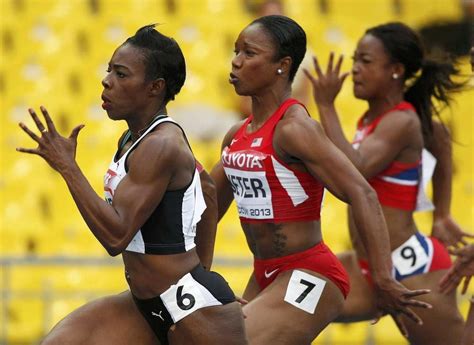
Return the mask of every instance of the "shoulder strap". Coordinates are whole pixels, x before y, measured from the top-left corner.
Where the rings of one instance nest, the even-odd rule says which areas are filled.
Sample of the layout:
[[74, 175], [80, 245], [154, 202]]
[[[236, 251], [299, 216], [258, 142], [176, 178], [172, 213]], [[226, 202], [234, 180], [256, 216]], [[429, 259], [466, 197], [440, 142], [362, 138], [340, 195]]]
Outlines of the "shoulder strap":
[[243, 132], [244, 132], [248, 125], [252, 120], [253, 119], [253, 115], [249, 115], [242, 125], [236, 132], [232, 138], [233, 139], [237, 138], [238, 137], [242, 136]]
[[126, 143], [130, 140], [131, 136], [131, 134], [130, 130], [127, 130], [122, 136], [119, 142], [118, 149], [119, 153], [122, 150]]
[[164, 122], [169, 122], [176, 123], [175, 121], [166, 115], [160, 115], [156, 117], [152, 123], [147, 129], [130, 147], [128, 151], [129, 152], [130, 152], [140, 143], [142, 139], [156, 127], [160, 124]]
[[[272, 131], [278, 122], [283, 116], [289, 107], [295, 104], [299, 104], [304, 107], [307, 112], [306, 107], [302, 103], [295, 99], [289, 98], [283, 102], [277, 110], [268, 118], [263, 126], [270, 129]], [[253, 119], [253, 114], [251, 114], [246, 120], [243, 124], [236, 132], [233, 138], [236, 138], [242, 136], [248, 125]]]
[[[365, 127], [367, 128], [367, 134], [373, 132], [379, 123], [384, 117], [392, 112], [397, 110], [402, 111], [407, 110], [411, 110], [416, 112], [416, 110], [412, 104], [408, 102], [404, 101], [403, 101], [398, 104], [392, 108], [381, 114]], [[359, 130], [362, 126], [363, 128], [362, 122], [365, 116], [365, 114], [358, 120], [357, 127]]]
[[268, 120], [266, 125], [271, 126], [269, 127], [274, 128], [276, 125], [284, 115], [289, 107], [295, 104], [299, 104], [305, 108], [304, 105], [297, 100], [292, 98], [288, 98], [290, 99], [285, 100], [276, 111]]

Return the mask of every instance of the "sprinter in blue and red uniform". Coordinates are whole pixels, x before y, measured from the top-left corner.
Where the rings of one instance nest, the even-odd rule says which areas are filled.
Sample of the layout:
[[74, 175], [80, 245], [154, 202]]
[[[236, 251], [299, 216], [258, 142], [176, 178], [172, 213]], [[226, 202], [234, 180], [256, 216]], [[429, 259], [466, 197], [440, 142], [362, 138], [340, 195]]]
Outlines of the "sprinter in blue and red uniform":
[[343, 200], [353, 205], [360, 235], [368, 252], [375, 286], [379, 294], [379, 307], [386, 312], [403, 313], [419, 320], [409, 306], [428, 306], [411, 298], [427, 290], [409, 291], [392, 278], [388, 233], [375, 192], [340, 150], [329, 141], [319, 124], [309, 116], [304, 106], [291, 97], [291, 84], [306, 51], [306, 36], [304, 30], [294, 21], [284, 16], [272, 15], [256, 19], [242, 31], [236, 41], [230, 81], [239, 95], [252, 97], [252, 115], [229, 130], [222, 143], [222, 159], [211, 172], [217, 187], [219, 216], [223, 216], [234, 199], [237, 205], [241, 224], [254, 259], [254, 268], [243, 297], [250, 301], [244, 308], [246, 331], [252, 345], [282, 344], [309, 345], [318, 334], [342, 312], [345, 298], [349, 290], [348, 278], [341, 264], [324, 243], [321, 230], [320, 213], [323, 186]]
[[[432, 292], [419, 298], [433, 305], [431, 310], [420, 310], [419, 314], [423, 320], [423, 326], [406, 323], [410, 344], [428, 344], [433, 345], [460, 344], [464, 321], [457, 308], [455, 292], [444, 295], [439, 291], [438, 282], [451, 266], [451, 262], [448, 251], [442, 243], [453, 244], [464, 242], [465, 233], [453, 222], [449, 210], [451, 189], [451, 165], [450, 142], [448, 132], [441, 123], [431, 121], [436, 109], [433, 100], [434, 96], [444, 104], [449, 104], [448, 92], [462, 89], [462, 84], [458, 84], [450, 78], [456, 74], [454, 66], [447, 62], [436, 62], [425, 58], [421, 43], [415, 32], [402, 23], [391, 23], [369, 28], [357, 44], [352, 70], [354, 96], [368, 102], [368, 109], [359, 121], [355, 138], [351, 144], [345, 137], [333, 103], [348, 73], [341, 74], [342, 55], [335, 64], [332, 52], [325, 74], [314, 58], [316, 77], [305, 71], [313, 85], [314, 94], [323, 127], [330, 140], [348, 157], [376, 191], [389, 231], [393, 265], [392, 276], [409, 288], [430, 288]], [[371, 263], [357, 227], [355, 210], [352, 206], [349, 211], [349, 225], [354, 251], [338, 255], [349, 273], [352, 288], [339, 320], [347, 322], [372, 319], [380, 316], [376, 309], [375, 294], [372, 288]], [[415, 210], [430, 208], [430, 204], [424, 193], [425, 184], [433, 174], [435, 202], [433, 234], [442, 241], [433, 236], [426, 236], [419, 231], [412, 216]], [[420, 76], [415, 75], [421, 69]]]

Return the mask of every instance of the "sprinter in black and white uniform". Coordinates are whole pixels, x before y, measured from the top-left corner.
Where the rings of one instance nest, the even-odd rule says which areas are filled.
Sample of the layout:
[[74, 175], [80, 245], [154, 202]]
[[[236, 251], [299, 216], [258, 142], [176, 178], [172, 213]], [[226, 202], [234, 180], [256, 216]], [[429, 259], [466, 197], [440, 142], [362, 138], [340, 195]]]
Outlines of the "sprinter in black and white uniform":
[[[166, 104], [180, 91], [185, 79], [185, 61], [177, 42], [154, 30], [154, 26], [147, 26], [140, 29], [114, 52], [103, 85], [103, 107], [112, 120], [126, 120], [129, 130], [120, 140], [118, 149], [104, 177], [105, 201], [96, 194], [76, 163], [75, 156], [78, 134], [83, 126], [77, 126], [68, 138], [59, 135], [46, 109], [41, 107], [46, 123], [46, 127], [31, 108], [30, 113], [42, 135], [37, 135], [24, 125], [19, 124], [39, 145], [36, 149], [17, 149], [22, 152], [40, 155], [64, 178], [77, 206], [89, 228], [111, 256], [122, 254], [130, 292], [84, 306], [71, 314], [58, 324], [43, 341], [44, 345], [59, 344], [130, 344], [246, 344], [242, 311], [226, 281], [217, 273], [204, 270], [195, 246], [196, 227], [205, 208], [196, 162], [182, 129], [166, 115]], [[139, 328], [127, 332], [128, 326]]]
[[[127, 251], [145, 254], [175, 254], [189, 251], [195, 247], [194, 241], [196, 225], [206, 207], [201, 188], [199, 174], [196, 167], [191, 183], [178, 190], [166, 191], [161, 200], [146, 222], [142, 225], [126, 248]], [[118, 150], [111, 162], [104, 178], [104, 184], [105, 200], [112, 205], [114, 194], [118, 186], [128, 172], [127, 161], [128, 156], [137, 148], [144, 138], [162, 123], [171, 123], [181, 127], [164, 113], [156, 117], [140, 137], [133, 142], [130, 130], [126, 132], [120, 141]], [[130, 141], [131, 144], [124, 154], [123, 152]]]

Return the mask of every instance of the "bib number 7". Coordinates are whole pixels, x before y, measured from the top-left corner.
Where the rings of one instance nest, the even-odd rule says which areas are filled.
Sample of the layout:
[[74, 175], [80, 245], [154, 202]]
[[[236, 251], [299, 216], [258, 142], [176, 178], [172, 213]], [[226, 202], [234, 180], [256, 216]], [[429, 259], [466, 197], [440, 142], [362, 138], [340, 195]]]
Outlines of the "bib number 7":
[[315, 284], [303, 279], [301, 279], [300, 282], [301, 285], [306, 285], [307, 287], [303, 292], [296, 300], [295, 302], [300, 303], [303, 301], [314, 288], [317, 285]]
[[302, 271], [294, 270], [288, 284], [284, 300], [288, 303], [302, 310], [311, 314], [314, 314], [317, 305], [324, 289], [326, 281]]

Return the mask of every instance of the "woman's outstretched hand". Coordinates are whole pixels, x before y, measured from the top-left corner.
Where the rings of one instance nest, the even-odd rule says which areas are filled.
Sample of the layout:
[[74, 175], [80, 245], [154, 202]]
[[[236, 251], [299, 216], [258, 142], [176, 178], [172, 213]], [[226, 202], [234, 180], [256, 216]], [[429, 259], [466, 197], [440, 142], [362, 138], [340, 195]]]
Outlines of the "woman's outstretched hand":
[[405, 287], [393, 279], [389, 284], [379, 285], [376, 286], [377, 303], [378, 313], [375, 319], [372, 323], [376, 323], [383, 315], [390, 314], [402, 334], [406, 337], [408, 337], [408, 333], [403, 321], [402, 314], [421, 326], [423, 323], [421, 319], [411, 308], [413, 307], [424, 308], [433, 308], [430, 304], [413, 298], [430, 292], [429, 289], [410, 290]]
[[304, 73], [310, 81], [313, 87], [313, 97], [318, 106], [325, 106], [333, 104], [336, 97], [340, 91], [345, 80], [350, 73], [346, 72], [341, 74], [341, 67], [343, 60], [343, 55], [340, 55], [334, 67], [334, 53], [330, 52], [329, 61], [327, 66], [326, 73], [322, 71], [316, 56], [313, 56], [313, 62], [316, 75], [312, 75], [307, 69], [303, 69]]
[[434, 220], [432, 228], [432, 235], [442, 242], [446, 246], [453, 246], [459, 248], [468, 244], [467, 239], [470, 238], [474, 238], [474, 235], [466, 232], [462, 229], [450, 215], [446, 215], [448, 216], [438, 218]]
[[460, 248], [450, 248], [449, 250], [450, 254], [457, 256], [457, 257], [453, 265], [440, 281], [440, 288], [441, 292], [445, 293], [449, 293], [454, 290], [461, 282], [464, 279], [463, 287], [461, 291], [463, 295], [467, 290], [469, 283], [471, 279], [474, 274], [474, 244], [470, 244]]
[[62, 136], [58, 133], [52, 120], [48, 112], [45, 107], [41, 106], [40, 109], [43, 115], [46, 126], [43, 123], [32, 108], [28, 110], [40, 133], [38, 135], [21, 122], [19, 125], [38, 145], [38, 147], [34, 149], [30, 148], [17, 148], [17, 151], [41, 156], [52, 168], [61, 173], [68, 169], [71, 165], [75, 164], [75, 160], [78, 134], [85, 125], [80, 125], [74, 128], [68, 138]]

